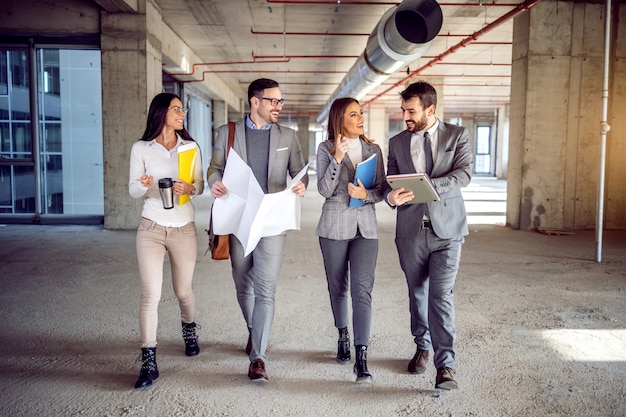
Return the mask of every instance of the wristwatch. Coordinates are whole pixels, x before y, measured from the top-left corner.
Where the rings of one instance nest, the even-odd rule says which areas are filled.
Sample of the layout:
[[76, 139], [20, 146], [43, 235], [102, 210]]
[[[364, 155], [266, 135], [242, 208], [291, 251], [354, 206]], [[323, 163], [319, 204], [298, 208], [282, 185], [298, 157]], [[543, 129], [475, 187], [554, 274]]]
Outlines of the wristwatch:
[[191, 196], [195, 196], [197, 192], [197, 191], [195, 187], [195, 186], [192, 185], [192, 192], [190, 194]]

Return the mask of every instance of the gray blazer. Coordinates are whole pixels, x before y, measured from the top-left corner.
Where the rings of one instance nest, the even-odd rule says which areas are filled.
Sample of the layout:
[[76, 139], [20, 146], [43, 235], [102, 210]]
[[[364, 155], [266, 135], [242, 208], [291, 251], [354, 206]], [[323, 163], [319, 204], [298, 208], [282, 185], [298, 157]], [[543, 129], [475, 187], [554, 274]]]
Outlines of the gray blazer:
[[[300, 145], [294, 130], [274, 123], [270, 130], [270, 137], [268, 171], [268, 189], [270, 193], [283, 191], [287, 184], [287, 173], [292, 179], [305, 165]], [[226, 150], [228, 142], [228, 124], [219, 126], [213, 148], [210, 166], [207, 172], [207, 180], [210, 188], [215, 181], [222, 179], [226, 160]], [[247, 164], [246, 138], [245, 133], [245, 119], [235, 122], [235, 133], [233, 149]], [[302, 177], [303, 184], [308, 185], [308, 175]]]
[[[468, 234], [467, 218], [464, 201], [460, 189], [470, 184], [473, 164], [473, 153], [470, 146], [468, 130], [464, 127], [445, 123], [440, 121], [438, 131], [437, 154], [433, 157], [434, 163], [431, 177], [437, 191], [441, 197], [440, 201], [421, 204], [406, 204], [397, 208], [396, 237], [401, 238], [415, 238], [419, 232], [427, 204], [433, 231], [439, 237], [443, 239], [459, 238]], [[405, 130], [390, 139], [388, 160], [387, 175], [404, 174], [416, 172], [411, 156], [410, 148], [411, 140], [411, 132]], [[391, 190], [387, 184], [385, 190], [385, 199]]]
[[361, 139], [363, 161], [373, 154], [377, 155], [376, 177], [372, 188], [368, 190], [365, 200], [366, 204], [360, 207], [349, 208], [350, 197], [348, 193], [348, 183], [354, 181], [355, 169], [349, 157], [345, 156], [340, 165], [335, 161], [334, 156], [330, 154], [333, 144], [327, 140], [319, 144], [317, 154], [317, 180], [319, 193], [326, 198], [322, 208], [322, 213], [317, 228], [316, 234], [321, 237], [337, 240], [351, 239], [356, 236], [357, 228], [363, 237], [369, 239], [377, 239], [377, 223], [374, 204], [382, 200], [385, 181], [384, 164], [382, 153], [379, 146], [375, 144], [369, 144]]

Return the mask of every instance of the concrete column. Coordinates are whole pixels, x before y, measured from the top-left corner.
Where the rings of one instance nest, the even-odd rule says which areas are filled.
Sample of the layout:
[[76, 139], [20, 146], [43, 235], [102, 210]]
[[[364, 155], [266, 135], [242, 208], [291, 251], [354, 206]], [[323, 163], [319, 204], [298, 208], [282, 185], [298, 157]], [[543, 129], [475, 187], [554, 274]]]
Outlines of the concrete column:
[[297, 131], [298, 140], [300, 144], [305, 164], [309, 161], [311, 155], [309, 143], [310, 139], [309, 132], [309, 124], [310, 120], [309, 116], [298, 116], [297, 121], [298, 130]]
[[151, 2], [143, 1], [140, 14], [112, 14], [102, 13], [101, 27], [103, 136], [104, 150], [104, 191], [105, 229], [131, 229], [136, 227], [140, 217], [141, 201], [135, 200], [128, 194], [130, 148], [135, 141], [139, 139], [145, 129], [148, 106], [154, 96], [162, 91], [162, 60], [160, 36], [161, 15]]
[[217, 129], [224, 124], [228, 123], [228, 111], [227, 106], [225, 102], [220, 100], [213, 100], [213, 120], [214, 118], [212, 137], [212, 145], [215, 140]]
[[[544, 1], [514, 20], [507, 212], [507, 225], [524, 230], [542, 228], [595, 228], [598, 179], [604, 36], [604, 4]], [[624, 141], [617, 143], [614, 125], [609, 138], [607, 167], [606, 210], [606, 223], [621, 228], [626, 227], [626, 190], [623, 179], [626, 175], [626, 166], [623, 162]], [[623, 116], [624, 112], [626, 84], [624, 57], [626, 46], [624, 39], [624, 19], [619, 20], [615, 16], [613, 40], [611, 92], [615, 95], [611, 112], [613, 121], [624, 129]], [[616, 8], [623, 19], [625, 5], [620, 3]]]
[[506, 179], [507, 177], [509, 142], [509, 106], [501, 106], [497, 112], [497, 128], [496, 151], [496, 177], [499, 179]]
[[373, 105], [368, 108], [366, 112], [365, 131], [366, 136], [374, 141], [380, 147], [384, 157], [383, 160], [386, 168], [388, 151], [388, 143], [389, 139], [388, 134], [388, 120], [385, 107]]

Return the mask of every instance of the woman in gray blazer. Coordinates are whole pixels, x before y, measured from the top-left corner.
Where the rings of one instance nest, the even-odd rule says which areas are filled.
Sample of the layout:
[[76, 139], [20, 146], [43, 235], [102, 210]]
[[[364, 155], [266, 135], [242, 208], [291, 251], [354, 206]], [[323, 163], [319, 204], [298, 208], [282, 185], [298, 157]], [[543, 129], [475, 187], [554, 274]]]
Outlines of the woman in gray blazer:
[[[382, 200], [385, 178], [382, 152], [379, 147], [364, 135], [364, 121], [363, 112], [357, 100], [352, 98], [340, 98], [333, 102], [329, 114], [327, 140], [320, 144], [317, 152], [318, 190], [325, 200], [316, 233], [319, 237], [326, 273], [334, 322], [339, 331], [339, 336], [336, 360], [341, 363], [349, 363], [351, 358], [350, 352], [348, 291], [352, 300], [354, 341], [356, 356], [354, 371], [357, 377], [355, 382], [372, 382], [372, 377], [367, 368], [367, 350], [369, 343], [371, 316], [371, 298], [378, 247], [377, 224], [374, 204]], [[376, 155], [373, 185], [367, 190], [359, 180], [354, 184], [356, 165], [372, 156]], [[351, 199], [359, 206], [350, 208]]]

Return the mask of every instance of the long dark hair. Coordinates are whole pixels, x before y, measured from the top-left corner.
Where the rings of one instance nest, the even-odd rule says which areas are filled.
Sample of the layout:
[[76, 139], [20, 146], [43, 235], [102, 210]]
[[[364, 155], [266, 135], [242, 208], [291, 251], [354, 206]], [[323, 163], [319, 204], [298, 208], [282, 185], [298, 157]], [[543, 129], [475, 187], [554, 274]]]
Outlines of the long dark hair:
[[[176, 94], [170, 93], [160, 93], [155, 96], [152, 101], [149, 108], [146, 125], [146, 128], [140, 140], [145, 141], [150, 141], [156, 138], [162, 133], [165, 123], [168, 110], [173, 99], [181, 99]], [[176, 133], [184, 140], [194, 140], [184, 127], [180, 130], [176, 130]]]
[[[342, 132], [344, 113], [348, 106], [353, 103], [359, 104], [358, 100], [350, 97], [337, 98], [332, 104], [329, 113], [327, 132], [327, 140], [332, 143], [333, 146], [329, 153], [334, 153], [336, 144], [336, 139]], [[374, 142], [363, 134], [359, 136], [367, 143], [371, 143]]]

